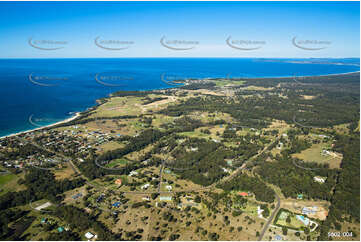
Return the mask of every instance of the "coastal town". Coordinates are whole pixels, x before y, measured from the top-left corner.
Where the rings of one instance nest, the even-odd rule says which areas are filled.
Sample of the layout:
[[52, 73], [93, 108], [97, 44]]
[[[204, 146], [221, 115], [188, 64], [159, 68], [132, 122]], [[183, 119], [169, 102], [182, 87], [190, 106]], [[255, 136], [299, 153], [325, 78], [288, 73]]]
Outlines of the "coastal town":
[[[98, 101], [98, 105], [78, 114], [72, 119], [42, 128], [1, 138], [0, 143], [0, 208], [8, 213], [3, 236], [10, 239], [17, 237], [38, 240], [234, 240], [311, 240], [328, 239], [339, 232], [348, 240], [359, 240], [359, 221], [338, 206], [340, 186], [337, 180], [345, 172], [349, 172], [344, 157], [353, 157], [356, 153], [348, 153], [355, 148], [342, 148], [348, 138], [359, 135], [359, 121], [350, 118], [359, 104], [350, 105], [324, 89], [300, 85], [291, 78], [239, 79], [210, 79], [195, 79], [177, 80], [176, 87], [163, 90], [130, 92], [120, 91]], [[358, 73], [339, 76], [351, 83], [360, 78]], [[332, 109], [319, 108], [331, 100], [338, 105]], [[302, 81], [323, 82], [323, 77], [310, 77]], [[344, 220], [333, 220], [336, 212], [341, 213]], [[324, 126], [324, 119], [331, 124]], [[350, 96], [355, 89], [350, 88]], [[284, 110], [275, 112], [271, 109]]]

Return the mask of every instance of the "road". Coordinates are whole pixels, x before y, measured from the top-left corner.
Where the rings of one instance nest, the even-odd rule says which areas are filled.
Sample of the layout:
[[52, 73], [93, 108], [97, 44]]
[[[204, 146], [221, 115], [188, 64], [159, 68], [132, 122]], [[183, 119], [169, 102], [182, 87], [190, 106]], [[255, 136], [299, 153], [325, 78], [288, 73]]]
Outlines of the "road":
[[293, 122], [297, 125], [304, 128], [309, 128], [318, 129], [321, 127], [310, 126], [306, 126], [296, 121], [296, 115], [294, 115], [293, 118]]
[[225, 177], [217, 183], [216, 184], [222, 183], [230, 180], [240, 173], [241, 171], [247, 167], [247, 165], [253, 161], [258, 157], [264, 153], [268, 148], [269, 147], [275, 142], [279, 141], [280, 137], [281, 139], [282, 134], [280, 134], [276, 137], [275, 141], [270, 143], [271, 144], [263, 148], [263, 150], [262, 150], [252, 157], [247, 160], [242, 166], [238, 168], [233, 172], [229, 176]]
[[[261, 151], [246, 161], [242, 166], [238, 168], [229, 175], [225, 177], [217, 182], [211, 185], [201, 188], [197, 189], [166, 191], [160, 191], [162, 179], [162, 175], [164, 168], [165, 162], [164, 160], [162, 164], [160, 170], [160, 181], [156, 191], [132, 191], [122, 192], [125, 194], [139, 194], [150, 195], [155, 193], [166, 194], [170, 194], [180, 192], [198, 192], [208, 190], [216, 187], [217, 185], [230, 180], [240, 173], [244, 169], [246, 168], [248, 164], [265, 152], [268, 148], [273, 142], [267, 146]], [[19, 141], [26, 143], [30, 143], [38, 148], [57, 155], [62, 158], [69, 163], [75, 173], [81, 176], [85, 180], [87, 184], [99, 190], [99, 186], [98, 186], [90, 182], [89, 178], [84, 175], [72, 161], [72, 158], [68, 157], [61, 153], [53, 151], [38, 144], [32, 141], [29, 141], [23, 138], [16, 136]], [[281, 133], [275, 140], [274, 143], [281, 138]], [[103, 187], [103, 192], [107, 190]]]
[[96, 185], [92, 184], [86, 176], [82, 174], [76, 165], [72, 162], [72, 158], [68, 157], [61, 153], [57, 152], [54, 151], [44, 147], [32, 141], [29, 141], [23, 138], [16, 136], [15, 138], [24, 143], [28, 143], [40, 149], [54, 154], [58, 156], [63, 158], [68, 163], [75, 173], [81, 176], [86, 182], [88, 184], [93, 187], [96, 187]]
[[[268, 148], [273, 142], [268, 146], [264, 147], [264, 149], [255, 155], [245, 162], [242, 166], [238, 168], [228, 176], [225, 177], [216, 183], [206, 187], [198, 189], [183, 190], [177, 191], [162, 192], [161, 189], [162, 175], [164, 168], [165, 161], [161, 164], [160, 171], [160, 181], [156, 191], [134, 191], [124, 192], [124, 194], [139, 194], [150, 195], [154, 193], [165, 194], [170, 194], [178, 192], [196, 192], [208, 190], [215, 187], [219, 184], [230, 180], [237, 175], [244, 169], [246, 168], [248, 164], [265, 152]], [[95, 188], [99, 188], [99, 187], [91, 183], [87, 177], [81, 173], [77, 166], [73, 163], [71, 158], [64, 155], [58, 152], [55, 152], [44, 147], [32, 141], [28, 141], [24, 138], [16, 137], [20, 141], [26, 143], [30, 143], [38, 148], [57, 155], [61, 157], [70, 164], [75, 173], [81, 176], [85, 180], [87, 184]], [[265, 225], [260, 234], [258, 241], [261, 241], [264, 235], [278, 212], [280, 208], [281, 203], [280, 198], [276, 192], [275, 194], [277, 203], [275, 208]], [[281, 138], [281, 134], [273, 141], [276, 142]]]
[[163, 173], [165, 162], [165, 158], [162, 162], [160, 169], [159, 178], [159, 182], [157, 190], [159, 194], [161, 190], [162, 178]]
[[264, 227], [260, 234], [258, 241], [261, 241], [265, 233], [269, 227], [272, 222], [274, 218], [278, 212], [280, 208], [281, 202], [280, 203], [280, 198], [276, 192], [275, 194], [277, 202], [276, 206], [274, 210], [268, 220], [264, 226]]

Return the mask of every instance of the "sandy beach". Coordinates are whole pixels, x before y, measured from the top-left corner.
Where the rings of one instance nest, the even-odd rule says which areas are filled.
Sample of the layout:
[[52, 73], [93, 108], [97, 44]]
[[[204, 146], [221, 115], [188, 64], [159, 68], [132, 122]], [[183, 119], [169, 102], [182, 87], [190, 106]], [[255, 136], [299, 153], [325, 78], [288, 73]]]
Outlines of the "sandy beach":
[[52, 124], [48, 125], [33, 129], [19, 132], [12, 134], [0, 137], [0, 139], [5, 139], [3, 138], [11, 137], [23, 134], [29, 133], [35, 131], [41, 130], [43, 129], [52, 127], [57, 125], [66, 123], [71, 121], [81, 116], [80, 112], [76, 112], [75, 115], [69, 118]]

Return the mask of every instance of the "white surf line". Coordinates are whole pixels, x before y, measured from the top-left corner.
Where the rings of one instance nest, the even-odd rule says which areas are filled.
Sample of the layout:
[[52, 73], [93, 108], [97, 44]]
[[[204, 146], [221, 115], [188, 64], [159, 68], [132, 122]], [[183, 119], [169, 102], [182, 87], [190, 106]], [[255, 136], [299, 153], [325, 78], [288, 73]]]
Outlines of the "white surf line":
[[37, 131], [48, 128], [61, 124], [64, 124], [74, 120], [79, 117], [81, 116], [80, 113], [81, 112], [76, 112], [74, 116], [71, 117], [61, 121], [48, 125], [37, 128], [24, 131], [19, 132], [4, 136], [0, 137], [0, 139], [4, 139], [8, 137], [12, 137], [32, 132]]

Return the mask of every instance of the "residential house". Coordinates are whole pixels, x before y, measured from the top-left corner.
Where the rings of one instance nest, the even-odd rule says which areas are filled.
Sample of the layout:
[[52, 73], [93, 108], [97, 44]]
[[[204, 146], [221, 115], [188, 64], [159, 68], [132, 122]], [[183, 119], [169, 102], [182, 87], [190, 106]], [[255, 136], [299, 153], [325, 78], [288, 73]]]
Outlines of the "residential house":
[[122, 180], [119, 178], [120, 179], [116, 179], [115, 182], [116, 185], [122, 185]]
[[92, 239], [95, 235], [90, 232], [86, 232], [88, 233], [85, 233], [85, 237], [88, 239]]
[[131, 171], [128, 176], [133, 176], [138, 175], [138, 172], [136, 171]]
[[326, 180], [327, 179], [322, 177], [316, 176], [314, 177], [314, 181], [321, 183], [324, 183]]
[[141, 189], [145, 190], [145, 189], [149, 188], [150, 184], [148, 183], [143, 185], [142, 184]]
[[172, 199], [172, 197], [170, 196], [160, 196], [160, 201], [171, 201]]

